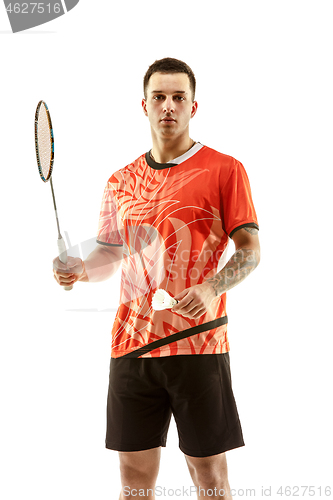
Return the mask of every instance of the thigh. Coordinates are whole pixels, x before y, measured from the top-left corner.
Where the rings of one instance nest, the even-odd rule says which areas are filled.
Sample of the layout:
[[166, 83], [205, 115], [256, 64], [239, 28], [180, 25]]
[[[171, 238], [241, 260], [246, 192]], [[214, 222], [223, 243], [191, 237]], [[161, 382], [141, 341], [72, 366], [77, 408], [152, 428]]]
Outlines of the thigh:
[[206, 474], [211, 474], [223, 476], [227, 477], [227, 468], [226, 453], [222, 453], [211, 456], [203, 457], [196, 457], [184, 455], [189, 469], [192, 476], [193, 471], [199, 476]]
[[223, 453], [231, 449], [244, 445], [241, 426], [231, 384], [229, 353], [224, 354], [217, 354], [174, 356], [174, 358], [179, 358], [177, 366], [173, 371], [178, 375], [171, 380], [169, 396], [179, 435], [179, 447], [186, 455], [196, 457], [206, 457]]
[[124, 452], [147, 450], [161, 446], [166, 446], [167, 433], [171, 416], [171, 408], [167, 391], [160, 384], [158, 378], [158, 365], [151, 363], [152, 359], [112, 358], [110, 365], [110, 375], [107, 406], [107, 419], [106, 448]]
[[120, 465], [121, 470], [134, 470], [141, 474], [145, 474], [148, 472], [152, 475], [155, 471], [157, 475], [159, 467], [161, 454], [161, 447], [157, 447], [151, 449], [138, 451], [128, 452], [118, 452]]

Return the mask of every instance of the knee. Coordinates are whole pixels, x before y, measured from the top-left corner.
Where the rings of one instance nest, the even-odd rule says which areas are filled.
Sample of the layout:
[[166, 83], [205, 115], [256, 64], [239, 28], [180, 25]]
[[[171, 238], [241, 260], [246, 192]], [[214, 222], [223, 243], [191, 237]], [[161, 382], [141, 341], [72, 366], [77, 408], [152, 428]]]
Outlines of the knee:
[[120, 466], [120, 472], [122, 485], [129, 486], [137, 488], [144, 487], [149, 487], [154, 486], [157, 478], [158, 471], [153, 468], [148, 468], [128, 463], [121, 463]]
[[205, 490], [215, 490], [213, 489], [228, 491], [230, 488], [227, 475], [222, 471], [212, 470], [208, 468], [200, 468], [199, 470], [195, 470], [195, 484], [198, 488], [200, 487]]

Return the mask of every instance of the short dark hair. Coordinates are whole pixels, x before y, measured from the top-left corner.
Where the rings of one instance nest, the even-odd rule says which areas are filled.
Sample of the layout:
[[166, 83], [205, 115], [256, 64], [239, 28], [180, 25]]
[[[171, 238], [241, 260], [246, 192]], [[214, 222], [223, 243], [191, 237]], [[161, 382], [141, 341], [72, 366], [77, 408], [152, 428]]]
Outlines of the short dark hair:
[[184, 62], [180, 60], [172, 58], [167, 57], [156, 61], [151, 65], [149, 67], [144, 77], [143, 83], [143, 87], [145, 99], [147, 98], [147, 89], [150, 77], [155, 73], [158, 72], [166, 74], [180, 73], [184, 73], [188, 75], [190, 83], [190, 88], [192, 92], [192, 96], [193, 102], [195, 97], [196, 83], [195, 77], [193, 72], [191, 68]]

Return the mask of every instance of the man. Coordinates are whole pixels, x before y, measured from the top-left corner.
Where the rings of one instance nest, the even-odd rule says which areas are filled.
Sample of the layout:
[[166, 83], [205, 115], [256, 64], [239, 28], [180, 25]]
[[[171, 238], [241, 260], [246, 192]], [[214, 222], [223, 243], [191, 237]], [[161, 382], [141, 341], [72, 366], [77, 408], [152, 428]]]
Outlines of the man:
[[[231, 386], [225, 292], [238, 284], [258, 265], [260, 257], [257, 220], [247, 175], [242, 164], [230, 156], [219, 153], [191, 139], [189, 133], [189, 121], [196, 113], [195, 76], [184, 62], [167, 57], [151, 65], [144, 78], [143, 112], [149, 118], [153, 146], [151, 150], [111, 176], [104, 191], [98, 231], [98, 246], [83, 263], [80, 259], [71, 259], [72, 270], [54, 259], [54, 276], [61, 286], [73, 284], [77, 281], [92, 282], [107, 279], [117, 270], [122, 259], [121, 298], [113, 328], [107, 415], [106, 448], [119, 451], [122, 486], [121, 499], [145, 496], [152, 498], [159, 468], [161, 446], [165, 446], [170, 417], [173, 413], [178, 429], [180, 448], [183, 452], [199, 498], [205, 497], [231, 499], [225, 451], [245, 445]], [[151, 307], [152, 296], [159, 287], [165, 290], [179, 302], [171, 308], [157, 312]], [[226, 264], [225, 255], [230, 237], [234, 242], [236, 251]]]

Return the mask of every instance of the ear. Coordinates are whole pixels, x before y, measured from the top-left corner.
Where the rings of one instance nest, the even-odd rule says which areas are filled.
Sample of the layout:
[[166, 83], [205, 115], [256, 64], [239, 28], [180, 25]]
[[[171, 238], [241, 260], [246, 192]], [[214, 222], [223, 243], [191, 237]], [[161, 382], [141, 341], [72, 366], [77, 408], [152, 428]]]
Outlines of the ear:
[[147, 107], [146, 100], [144, 99], [142, 99], [142, 105], [143, 111], [146, 116], [148, 116]]
[[192, 106], [191, 114], [191, 118], [193, 118], [197, 111], [198, 105], [197, 101], [193, 101]]

